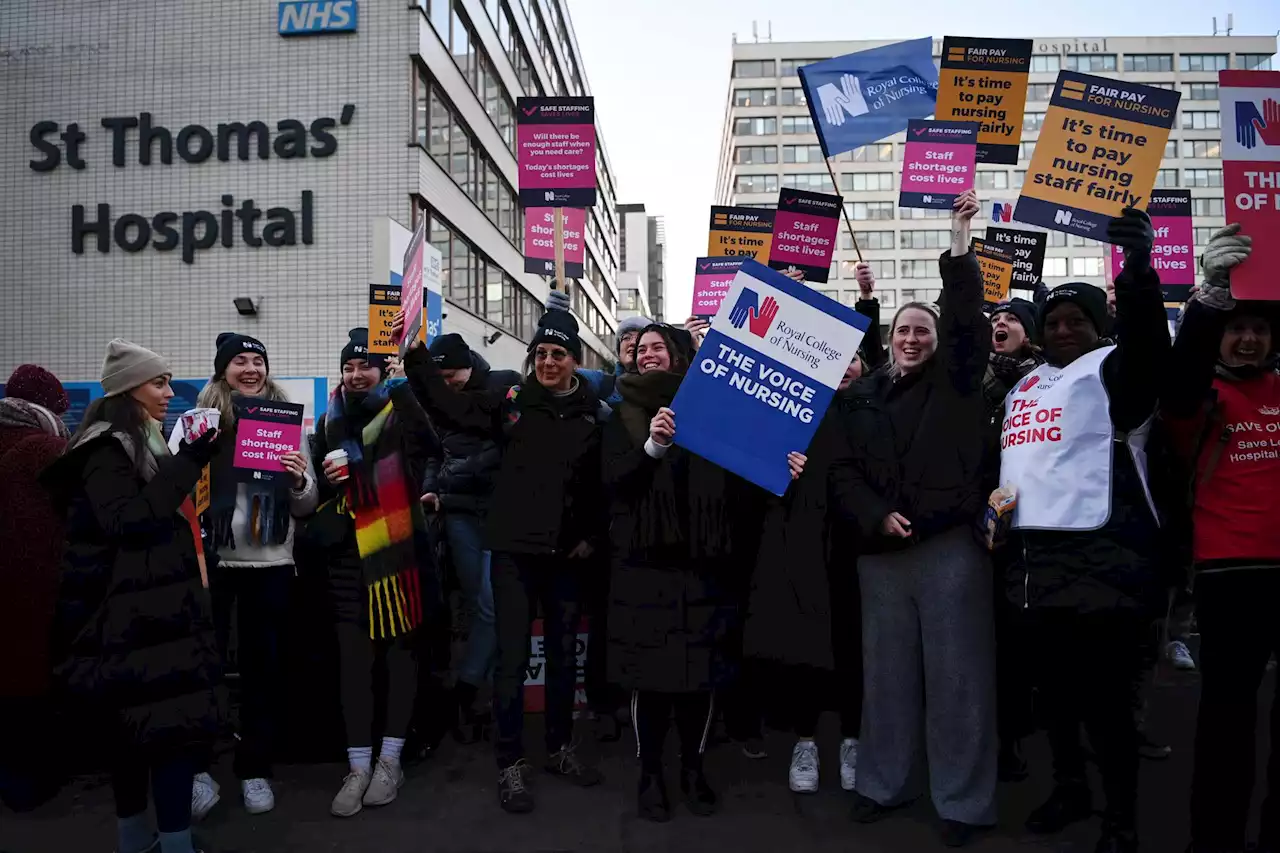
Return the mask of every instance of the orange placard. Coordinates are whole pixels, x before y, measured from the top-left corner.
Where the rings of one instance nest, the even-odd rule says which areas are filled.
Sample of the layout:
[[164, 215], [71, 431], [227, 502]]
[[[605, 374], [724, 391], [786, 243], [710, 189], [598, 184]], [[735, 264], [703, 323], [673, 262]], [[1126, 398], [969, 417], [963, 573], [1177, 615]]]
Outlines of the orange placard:
[[974, 121], [980, 123], [977, 151], [977, 163], [1016, 164], [1018, 159], [1033, 44], [1031, 40], [948, 37], [944, 38], [935, 116], [937, 120]]
[[770, 254], [775, 211], [765, 208], [713, 206], [711, 211], [707, 257], [748, 257], [767, 264]]
[[984, 284], [984, 301], [988, 303], [997, 303], [1008, 299], [1014, 265], [1014, 254], [1009, 250], [983, 240], [973, 240], [973, 247], [981, 268]]

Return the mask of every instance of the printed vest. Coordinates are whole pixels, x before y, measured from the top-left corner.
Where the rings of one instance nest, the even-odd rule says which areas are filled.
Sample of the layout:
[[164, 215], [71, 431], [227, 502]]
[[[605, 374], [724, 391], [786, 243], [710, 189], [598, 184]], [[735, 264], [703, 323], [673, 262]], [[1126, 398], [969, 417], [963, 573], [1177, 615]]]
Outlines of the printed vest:
[[[1088, 531], [1102, 528], [1111, 517], [1115, 434], [1109, 411], [1109, 398], [1102, 376], [1102, 366], [1115, 346], [1096, 348], [1064, 368], [1041, 364], [1007, 394], [1001, 432], [1001, 484], [1015, 487], [1018, 495], [1012, 523], [1015, 529]], [[1150, 423], [1122, 438], [1127, 450], [1131, 454], [1154, 515], [1154, 507], [1147, 482], [1146, 441]]]

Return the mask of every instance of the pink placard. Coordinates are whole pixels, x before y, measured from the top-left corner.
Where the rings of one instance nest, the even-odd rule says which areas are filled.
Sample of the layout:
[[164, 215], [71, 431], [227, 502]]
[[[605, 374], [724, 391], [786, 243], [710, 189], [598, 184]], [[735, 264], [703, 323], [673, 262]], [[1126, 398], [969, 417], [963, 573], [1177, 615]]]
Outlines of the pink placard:
[[304, 409], [302, 405], [256, 398], [241, 398], [234, 401], [237, 420], [233, 464], [238, 479], [246, 481], [271, 481], [283, 478], [286, 472], [279, 458], [286, 452], [299, 450], [302, 445], [302, 424]]
[[786, 189], [780, 191], [770, 248], [769, 267], [782, 270], [793, 268], [804, 272], [806, 281], [824, 283], [828, 280], [841, 212], [842, 198], [838, 196]]
[[[1160, 281], [1167, 302], [1181, 302], [1186, 300], [1196, 278], [1195, 254], [1190, 191], [1153, 189], [1145, 210], [1151, 218], [1155, 234], [1151, 264]], [[1110, 282], [1124, 270], [1124, 256], [1122, 247], [1110, 245]]]
[[1280, 71], [1219, 71], [1220, 112], [1223, 126], [1222, 139], [1226, 222], [1241, 224], [1243, 233], [1253, 238], [1251, 256], [1231, 271], [1231, 292], [1235, 298], [1247, 300], [1280, 300], [1280, 277], [1275, 273], [1280, 262], [1280, 241], [1274, 238], [1280, 229]]
[[594, 103], [593, 98], [521, 97], [517, 105], [517, 157], [520, 202], [526, 207], [592, 207], [596, 201], [596, 139], [594, 123]]
[[[554, 275], [555, 247], [555, 208], [528, 208], [525, 212], [525, 271], [542, 275]], [[579, 279], [584, 274], [586, 209], [565, 207], [563, 211], [563, 236], [565, 263], [565, 276]]]
[[978, 123], [912, 120], [909, 124], [901, 179], [899, 205], [903, 207], [934, 209], [950, 209], [957, 195], [975, 186]]
[[710, 318], [716, 314], [744, 259], [740, 257], [705, 257], [697, 259], [694, 280], [692, 315], [702, 318]]
[[403, 260], [403, 272], [401, 286], [401, 310], [405, 313], [402, 340], [412, 341], [417, 340], [423, 304], [423, 270], [424, 260], [423, 245], [425, 238], [425, 216], [412, 236]]

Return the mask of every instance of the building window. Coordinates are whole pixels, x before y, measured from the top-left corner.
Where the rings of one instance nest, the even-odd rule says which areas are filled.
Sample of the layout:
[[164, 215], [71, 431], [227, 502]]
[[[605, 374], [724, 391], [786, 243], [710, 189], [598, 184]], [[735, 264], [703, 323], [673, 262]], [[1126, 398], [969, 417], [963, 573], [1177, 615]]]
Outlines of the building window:
[[847, 214], [851, 220], [859, 221], [876, 220], [892, 220], [894, 216], [894, 202], [846, 202], [845, 206]]
[[1169, 54], [1137, 54], [1135, 55], [1126, 55], [1123, 60], [1123, 71], [1128, 72], [1173, 72], [1173, 56]]
[[842, 191], [862, 192], [867, 191], [888, 191], [893, 189], [893, 172], [866, 172], [864, 173], [844, 173], [840, 177]]
[[735, 149], [734, 163], [742, 165], [751, 164], [772, 164], [778, 162], [778, 153], [777, 146], [740, 146]]
[[1030, 71], [1033, 73], [1046, 73], [1061, 71], [1061, 58], [1057, 55], [1039, 55], [1031, 57], [1031, 64]]
[[[895, 260], [870, 260], [866, 262], [877, 280], [887, 280], [895, 278]], [[842, 262], [844, 278], [852, 279], [855, 277], [857, 261], [847, 260]]]
[[733, 63], [733, 78], [761, 78], [774, 76], [774, 60], [754, 60], [750, 61], [737, 61]]
[[1019, 189], [1023, 186], [1027, 172], [1027, 170], [1014, 170], [1011, 184], [1011, 188], [1015, 189]]
[[798, 173], [786, 174], [782, 175], [781, 187], [823, 193], [834, 193], [834, 187], [830, 175], [824, 172], [815, 172], [813, 173]]
[[[908, 279], [918, 279], [931, 278], [939, 275], [937, 260], [913, 260], [907, 259], [900, 262], [900, 270], [901, 278]], [[914, 291], [903, 291], [903, 301], [914, 301]], [[908, 293], [913, 294], [908, 297]]]
[[1219, 83], [1213, 82], [1211, 83], [1184, 83], [1179, 86], [1183, 100], [1219, 101]]
[[772, 88], [750, 89], [740, 89], [734, 89], [734, 106], [742, 107], [771, 106], [777, 104], [777, 90]]
[[945, 248], [950, 245], [950, 230], [915, 230], [899, 232], [900, 248], [905, 249], [936, 249]]
[[780, 75], [784, 77], [797, 76], [799, 67], [823, 61], [822, 59], [782, 59]]
[[784, 106], [807, 106], [807, 100], [805, 94], [804, 89], [800, 87], [782, 88], [780, 104]]
[[1194, 233], [1194, 241], [1196, 246], [1206, 246], [1215, 232], [1220, 229], [1216, 227], [1196, 227], [1193, 229]]
[[1213, 72], [1228, 69], [1228, 54], [1182, 54], [1179, 58], [1179, 70], [1185, 72]]
[[883, 291], [877, 291], [875, 295], [881, 303], [881, 307], [887, 309], [896, 309], [897, 292], [893, 290], [885, 290]]
[[776, 192], [778, 188], [778, 178], [776, 174], [741, 174], [736, 177], [735, 192], [743, 193]]
[[1046, 243], [1046, 247], [1066, 247], [1067, 243], [1067, 237], [1064, 232], [1056, 231], [1048, 231], [1048, 239]]
[[1035, 141], [1022, 141], [1020, 143], [1019, 160], [1030, 160], [1034, 154]]
[[978, 171], [975, 175], [975, 187], [978, 189], [1008, 189], [1008, 175], [1007, 171], [1002, 170], [1000, 171]]
[[1176, 169], [1160, 169], [1157, 173], [1154, 186], [1158, 188], [1173, 188], [1178, 186], [1178, 177]]
[[1027, 88], [1027, 96], [1026, 100], [1029, 102], [1048, 102], [1052, 95], [1054, 84], [1030, 84]]
[[776, 209], [776, 202], [739, 202], [738, 206], [751, 208]]
[[1071, 259], [1071, 275], [1075, 277], [1095, 277], [1103, 275], [1103, 259], [1099, 257], [1076, 257]]
[[[865, 250], [885, 250], [894, 248], [894, 232], [887, 230], [880, 230], [876, 231], [855, 231], [858, 246]], [[845, 250], [853, 250], [854, 246], [853, 239], [847, 232], [842, 232], [841, 248]]]
[[1101, 246], [1103, 244], [1096, 240], [1082, 236], [1073, 234], [1069, 236], [1069, 244], [1074, 247], [1084, 247]]
[[752, 118], [737, 118], [734, 122], [734, 136], [763, 135], [775, 135], [777, 131], [777, 119], [773, 117], [756, 117]]
[[825, 162], [820, 145], [783, 145], [783, 163], [820, 163]]
[[[1067, 276], [1067, 258], [1063, 257], [1044, 258], [1043, 271], [1043, 277], [1050, 278], [1063, 278]], [[1049, 232], [1052, 233], [1062, 233], [1060, 232]], [[1061, 236], [1065, 237], [1065, 233]]]
[[1177, 157], [1177, 144], [1176, 140], [1167, 140], [1163, 157], [1165, 159], [1172, 159]]
[[1213, 129], [1220, 129], [1220, 111], [1213, 111], [1183, 111], [1181, 117], [1181, 128], [1198, 130]]
[[841, 154], [838, 158], [838, 162], [892, 162], [894, 158], [894, 143], [877, 143], [871, 145], [863, 146]]
[[899, 218], [906, 220], [937, 219], [944, 219], [950, 217], [951, 211], [942, 209], [902, 208], [901, 213]]
[[814, 127], [812, 117], [807, 116], [790, 116], [782, 118], [782, 132], [784, 135], [807, 134], [814, 133]]
[[1043, 126], [1046, 113], [1038, 111], [1034, 112], [1029, 111], [1024, 113], [1023, 120], [1023, 131], [1039, 132]]
[[1237, 54], [1235, 66], [1237, 69], [1248, 70], [1271, 70], [1271, 56], [1266, 54]]
[[1117, 68], [1116, 56], [1105, 54], [1085, 54], [1081, 55], [1066, 55], [1065, 69], [1080, 72], [1114, 72]]
[[1184, 169], [1185, 187], [1221, 187], [1223, 183], [1223, 169]]

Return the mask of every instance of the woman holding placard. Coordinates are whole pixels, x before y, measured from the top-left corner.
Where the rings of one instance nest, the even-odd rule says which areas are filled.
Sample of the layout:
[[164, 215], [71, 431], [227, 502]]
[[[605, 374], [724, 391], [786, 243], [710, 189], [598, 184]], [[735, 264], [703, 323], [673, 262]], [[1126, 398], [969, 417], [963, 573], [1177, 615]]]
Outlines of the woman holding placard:
[[[117, 851], [131, 853], [160, 850], [192, 853], [190, 796], [195, 760], [211, 746], [220, 725], [219, 698], [214, 691], [222, 670], [206, 591], [202, 587], [203, 549], [192, 494], [202, 470], [220, 451], [216, 428], [182, 442], [172, 455], [160, 431], [172, 394], [169, 363], [154, 352], [119, 338], [109, 344], [100, 380], [105, 396], [92, 403], [65, 453], [41, 478], [68, 516], [52, 645], [57, 676], [82, 708], [105, 723], [103, 734], [112, 751], [112, 781], [117, 817]], [[148, 787], [152, 793], [159, 838], [147, 819]]]
[[[418, 682], [413, 642], [419, 627], [434, 622], [440, 609], [440, 589], [432, 557], [425, 515], [419, 500], [428, 458], [438, 449], [429, 422], [403, 379], [385, 380], [381, 363], [368, 355], [367, 329], [352, 329], [340, 357], [342, 382], [330, 397], [326, 414], [320, 420], [311, 446], [315, 462], [324, 471], [323, 503], [307, 526], [307, 543], [328, 553], [328, 574], [337, 628], [340, 695], [348, 745], [349, 772], [331, 805], [332, 815], [351, 818], [365, 807], [392, 803], [404, 779], [400, 758], [412, 718]], [[375, 718], [383, 719], [381, 746], [375, 763], [373, 745]], [[377, 671], [385, 673], [383, 693], [375, 693]]]
[[978, 261], [969, 243], [970, 223], [979, 206], [973, 190], [959, 196], [953, 210], [951, 249], [940, 258], [944, 308], [940, 316], [929, 306], [911, 302], [898, 310], [891, 325], [891, 365], [856, 384], [848, 422], [852, 444], [852, 505], [859, 507], [863, 550], [857, 566], [863, 605], [864, 704], [853, 817], [860, 822], [876, 821], [917, 794], [909, 789], [922, 751], [927, 757], [932, 799], [943, 822], [943, 841], [952, 847], [966, 844], [979, 828], [995, 824], [996, 759], [991, 564], [975, 530], [986, 502], [982, 482], [987, 414], [981, 387], [993, 335], [982, 310], [983, 284]]
[[[221, 451], [209, 471], [210, 505], [203, 518], [209, 551], [209, 582], [220, 646], [226, 655], [234, 607], [237, 615], [237, 659], [241, 688], [240, 729], [233, 769], [241, 784], [244, 806], [251, 815], [271, 811], [275, 804], [271, 785], [272, 757], [283, 707], [279, 633], [286, 620], [290, 580], [294, 573], [293, 542], [297, 519], [312, 514], [318, 503], [317, 483], [306, 454], [299, 450], [283, 453], [280, 460], [290, 477], [282, 482], [246, 482], [234, 472], [237, 397], [289, 402], [287, 396], [270, 377], [268, 351], [256, 338], [228, 332], [217, 336], [213, 375], [198, 397], [197, 406], [216, 413]], [[208, 772], [197, 773], [192, 790], [192, 815], [199, 821], [219, 800], [219, 787]], [[170, 438], [170, 449], [177, 447], [182, 427], [179, 423]]]

